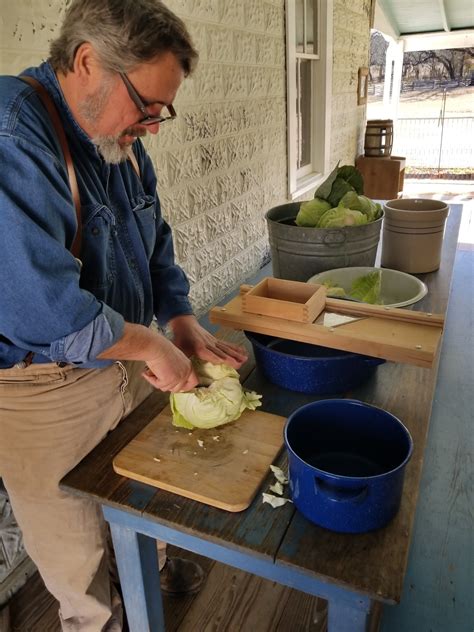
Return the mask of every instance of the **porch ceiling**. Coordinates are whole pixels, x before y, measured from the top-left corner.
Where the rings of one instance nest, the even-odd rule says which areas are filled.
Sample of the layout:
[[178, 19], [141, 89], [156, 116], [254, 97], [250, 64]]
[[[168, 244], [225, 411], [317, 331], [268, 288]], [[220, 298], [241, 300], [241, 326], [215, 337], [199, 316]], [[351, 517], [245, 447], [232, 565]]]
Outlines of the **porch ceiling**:
[[461, 30], [470, 30], [474, 28], [474, 5], [472, 0], [376, 0], [386, 19], [390, 24], [394, 32], [400, 37], [415, 34], [443, 34]]

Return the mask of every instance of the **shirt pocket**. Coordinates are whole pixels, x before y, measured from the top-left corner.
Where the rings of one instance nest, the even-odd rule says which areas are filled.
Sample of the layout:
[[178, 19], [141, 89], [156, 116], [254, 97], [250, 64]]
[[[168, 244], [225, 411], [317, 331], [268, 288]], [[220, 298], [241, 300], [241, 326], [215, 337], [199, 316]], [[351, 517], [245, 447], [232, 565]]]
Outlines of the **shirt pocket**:
[[156, 223], [157, 217], [156, 200], [153, 195], [143, 194], [136, 197], [132, 200], [132, 207], [133, 215], [145, 249], [148, 260], [151, 258], [156, 242]]
[[109, 208], [101, 204], [83, 205], [82, 212], [83, 223], [82, 232], [82, 247], [81, 258], [82, 262], [81, 279], [81, 287], [88, 290], [95, 290], [107, 288], [112, 284], [116, 276], [116, 266], [115, 247], [117, 236], [115, 216]]

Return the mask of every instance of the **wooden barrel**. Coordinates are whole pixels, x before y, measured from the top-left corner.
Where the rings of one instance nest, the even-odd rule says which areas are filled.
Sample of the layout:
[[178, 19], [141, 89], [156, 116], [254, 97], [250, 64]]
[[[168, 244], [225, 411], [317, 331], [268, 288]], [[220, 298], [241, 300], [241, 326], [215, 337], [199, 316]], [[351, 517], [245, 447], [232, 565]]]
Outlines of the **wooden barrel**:
[[379, 157], [390, 156], [391, 154], [393, 142], [393, 120], [368, 120], [366, 128], [364, 147], [364, 152], [366, 157]]

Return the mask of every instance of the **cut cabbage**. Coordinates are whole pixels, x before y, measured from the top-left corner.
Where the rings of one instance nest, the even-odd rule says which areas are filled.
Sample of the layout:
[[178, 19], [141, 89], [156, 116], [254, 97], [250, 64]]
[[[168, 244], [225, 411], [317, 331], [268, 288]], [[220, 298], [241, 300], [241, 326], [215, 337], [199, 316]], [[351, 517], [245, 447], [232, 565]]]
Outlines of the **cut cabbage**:
[[173, 418], [173, 425], [189, 429], [198, 428], [210, 429], [230, 422], [239, 418], [245, 409], [255, 410], [261, 403], [261, 396], [252, 391], [244, 391], [241, 385], [238, 372], [230, 366], [224, 364], [216, 365], [193, 358], [193, 365], [202, 385], [187, 392], [170, 394], [170, 402]]

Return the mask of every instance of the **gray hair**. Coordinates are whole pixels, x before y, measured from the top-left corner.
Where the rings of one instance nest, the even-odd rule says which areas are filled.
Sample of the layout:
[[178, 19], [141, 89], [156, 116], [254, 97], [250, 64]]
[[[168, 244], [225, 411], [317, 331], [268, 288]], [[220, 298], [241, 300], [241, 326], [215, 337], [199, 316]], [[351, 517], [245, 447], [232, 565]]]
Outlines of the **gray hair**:
[[147, 62], [165, 52], [172, 52], [180, 63], [186, 76], [191, 73], [199, 57], [184, 23], [159, 0], [73, 0], [67, 12], [58, 37], [51, 43], [49, 60], [54, 69], [65, 74], [73, 70], [74, 58], [79, 46], [85, 42], [92, 44], [98, 55], [100, 61], [107, 71], [127, 72], [142, 63]]

